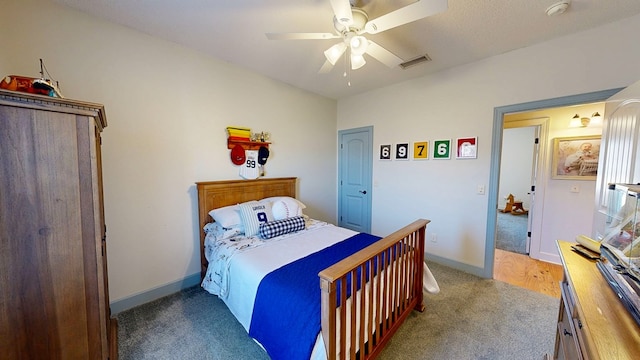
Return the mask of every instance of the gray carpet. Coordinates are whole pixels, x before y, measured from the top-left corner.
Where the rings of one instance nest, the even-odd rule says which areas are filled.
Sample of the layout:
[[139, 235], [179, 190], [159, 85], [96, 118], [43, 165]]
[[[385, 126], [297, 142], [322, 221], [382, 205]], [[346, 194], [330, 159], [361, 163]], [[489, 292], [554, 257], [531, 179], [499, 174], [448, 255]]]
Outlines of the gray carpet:
[[526, 251], [527, 230], [528, 222], [528, 215], [515, 215], [498, 211], [497, 222], [496, 229], [497, 227], [496, 242], [495, 247], [502, 250], [528, 255]]
[[[493, 280], [482, 279], [444, 266], [429, 262], [429, 267], [440, 285], [441, 293], [425, 295], [426, 310], [422, 313], [413, 312], [381, 354], [380, 359], [495, 359], [542, 359], [544, 354], [553, 352], [559, 300], [554, 298]], [[249, 338], [244, 330], [218, 298], [197, 287], [193, 287], [172, 295], [118, 314], [119, 328], [118, 338], [120, 359], [234, 359], [268, 359], [265, 352]]]

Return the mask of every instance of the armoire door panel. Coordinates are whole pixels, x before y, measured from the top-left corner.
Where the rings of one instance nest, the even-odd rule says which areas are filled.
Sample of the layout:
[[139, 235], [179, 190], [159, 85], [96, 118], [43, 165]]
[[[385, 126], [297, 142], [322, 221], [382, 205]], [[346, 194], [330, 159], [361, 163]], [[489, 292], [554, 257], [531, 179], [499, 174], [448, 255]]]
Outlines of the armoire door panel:
[[0, 335], [1, 359], [96, 359], [117, 358], [117, 352], [109, 354], [109, 350], [117, 349], [116, 340], [110, 332], [106, 267], [102, 240], [104, 231], [99, 142], [95, 140], [106, 123], [101, 105], [31, 95], [16, 94], [2, 90], [0, 96]]

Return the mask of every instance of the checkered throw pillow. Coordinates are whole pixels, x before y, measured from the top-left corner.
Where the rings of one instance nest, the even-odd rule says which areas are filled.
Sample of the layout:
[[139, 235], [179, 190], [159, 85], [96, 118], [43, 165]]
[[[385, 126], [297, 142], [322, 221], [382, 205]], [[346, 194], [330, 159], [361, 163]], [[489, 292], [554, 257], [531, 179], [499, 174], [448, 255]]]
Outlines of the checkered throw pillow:
[[305, 229], [305, 221], [303, 216], [296, 216], [294, 217], [288, 218], [280, 220], [260, 224], [259, 234], [262, 239], [269, 239], [281, 235], [285, 234], [299, 231]]

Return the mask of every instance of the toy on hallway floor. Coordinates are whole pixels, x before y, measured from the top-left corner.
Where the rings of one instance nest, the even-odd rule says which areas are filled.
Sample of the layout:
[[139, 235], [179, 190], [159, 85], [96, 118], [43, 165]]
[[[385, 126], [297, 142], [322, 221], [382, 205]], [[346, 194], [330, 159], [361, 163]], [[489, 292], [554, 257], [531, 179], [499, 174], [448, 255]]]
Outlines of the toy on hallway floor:
[[507, 202], [504, 209], [499, 209], [500, 212], [506, 213], [510, 213], [514, 215], [517, 215], [528, 214], [528, 211], [523, 208], [522, 201], [515, 201], [513, 196], [514, 195], [510, 194], [507, 198]]

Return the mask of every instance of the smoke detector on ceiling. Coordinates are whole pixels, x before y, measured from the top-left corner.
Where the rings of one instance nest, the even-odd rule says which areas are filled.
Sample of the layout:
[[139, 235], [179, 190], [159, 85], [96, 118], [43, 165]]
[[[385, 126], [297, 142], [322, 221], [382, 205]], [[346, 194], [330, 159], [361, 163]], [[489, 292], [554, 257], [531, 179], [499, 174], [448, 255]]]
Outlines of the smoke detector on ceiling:
[[546, 14], [549, 16], [556, 16], [561, 14], [565, 12], [568, 8], [571, 2], [570, 0], [563, 0], [555, 3], [550, 6], [546, 9]]

